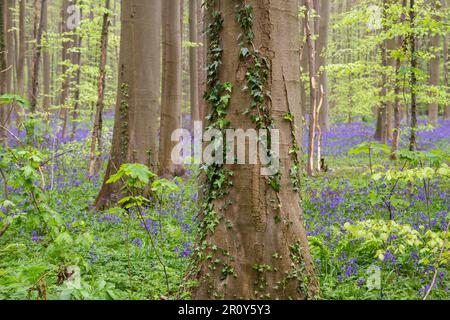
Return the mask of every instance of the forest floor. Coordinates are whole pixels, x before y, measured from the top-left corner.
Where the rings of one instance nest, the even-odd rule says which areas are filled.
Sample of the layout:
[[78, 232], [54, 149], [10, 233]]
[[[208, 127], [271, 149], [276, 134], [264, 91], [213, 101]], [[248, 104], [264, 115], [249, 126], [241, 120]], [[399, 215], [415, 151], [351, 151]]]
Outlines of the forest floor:
[[[54, 140], [44, 135], [42, 146], [48, 147], [41, 157], [65, 154], [56, 158], [36, 177], [43, 190], [38, 199], [40, 206], [50, 217], [43, 223], [36, 213], [32, 214], [27, 190], [13, 183], [8, 186], [9, 198], [14, 205], [14, 218], [10, 227], [0, 239], [0, 299], [46, 298], [51, 299], [158, 299], [162, 296], [175, 298], [191, 256], [196, 235], [195, 218], [198, 210], [197, 203], [198, 193], [195, 167], [190, 169], [185, 177], [172, 180], [176, 186], [172, 192], [165, 192], [152, 208], [144, 212], [145, 222], [133, 215], [126, 215], [119, 207], [103, 212], [93, 212], [87, 207], [94, 199], [102, 181], [98, 176], [92, 177], [87, 176], [89, 130], [79, 129], [73, 140], [60, 142], [55, 150]], [[417, 181], [400, 181], [385, 178], [371, 179], [370, 166], [374, 171], [404, 168], [401, 160], [392, 163], [386, 155], [374, 155], [370, 165], [367, 153], [349, 155], [349, 151], [365, 141], [372, 140], [373, 126], [367, 123], [357, 122], [350, 124], [335, 124], [323, 139], [324, 154], [330, 170], [317, 177], [305, 179], [302, 185], [302, 201], [306, 225], [323, 299], [422, 299], [427, 293], [436, 276], [430, 295], [432, 299], [448, 299], [450, 282], [449, 251], [440, 249], [450, 247], [444, 235], [450, 207], [448, 177], [433, 177]], [[450, 121], [434, 129], [423, 126], [419, 133], [418, 145], [420, 149], [450, 151]], [[82, 276], [72, 281], [63, 281], [74, 270]], [[7, 205], [3, 203], [1, 220], [6, 219]]]

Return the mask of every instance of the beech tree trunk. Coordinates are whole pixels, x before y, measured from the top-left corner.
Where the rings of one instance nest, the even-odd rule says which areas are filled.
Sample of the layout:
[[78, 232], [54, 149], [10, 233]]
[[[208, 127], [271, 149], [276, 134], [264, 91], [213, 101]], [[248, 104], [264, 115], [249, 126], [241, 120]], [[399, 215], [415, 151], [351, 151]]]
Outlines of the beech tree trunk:
[[[444, 83], [446, 88], [448, 93], [449, 83], [449, 57], [448, 38], [448, 34], [444, 35]], [[444, 107], [444, 120], [450, 120], [450, 103], [447, 103]]]
[[[44, 94], [43, 99], [43, 103], [42, 107], [45, 112], [48, 112], [50, 104], [50, 85], [51, 81], [50, 68], [51, 68], [50, 63], [49, 48], [43, 48], [43, 93]], [[43, 35], [45, 39], [48, 39], [47, 32], [48, 34], [48, 2], [46, 0], [43, 4], [42, 12], [43, 16], [42, 20], [43, 22]]]
[[181, 75], [182, 32], [181, 29], [181, 0], [167, 0], [163, 2], [163, 24], [162, 28], [163, 42], [163, 59], [162, 82], [161, 115], [159, 155], [160, 175], [172, 175], [178, 170], [172, 161], [171, 156], [172, 150], [175, 145], [171, 140], [171, 136], [173, 131], [181, 127], [181, 106], [182, 98]]
[[70, 92], [71, 75], [67, 66], [66, 63], [71, 61], [71, 55], [69, 52], [70, 47], [73, 45], [73, 39], [70, 39], [68, 33], [70, 31], [67, 26], [67, 22], [68, 16], [67, 9], [69, 5], [69, 0], [63, 0], [61, 8], [61, 32], [63, 40], [62, 48], [61, 53], [61, 60], [63, 63], [61, 69], [63, 79], [61, 89], [59, 100], [60, 109], [59, 113], [62, 118], [63, 122], [61, 132], [61, 138], [64, 139], [67, 133], [67, 129], [69, 116], [69, 109], [68, 100]]
[[[8, 93], [13, 93], [13, 76], [15, 55], [14, 51], [13, 22], [13, 0], [6, 0], [5, 23], [6, 47], [6, 63], [7, 67], [5, 73], [6, 89]], [[6, 109], [6, 123], [5, 125], [9, 126], [12, 114], [13, 109], [13, 104], [7, 104], [2, 107]]]
[[121, 15], [122, 26], [121, 30], [119, 76], [114, 128], [111, 155], [107, 168], [103, 185], [95, 202], [96, 208], [101, 208], [112, 203], [117, 198], [112, 198], [113, 194], [120, 195], [121, 183], [105, 184], [111, 175], [115, 174], [122, 164], [129, 163], [139, 163], [147, 165], [154, 170], [156, 166], [157, 140], [157, 115], [160, 92], [160, 60], [161, 56], [160, 49], [161, 4], [160, 0], [122, 0]]
[[[394, 124], [392, 144], [391, 153], [391, 160], [397, 160], [397, 156], [399, 148], [401, 133], [401, 127], [402, 115], [401, 104], [402, 98], [401, 96], [402, 90], [400, 70], [402, 63], [400, 57], [395, 57], [395, 70], [394, 89], [395, 99], [393, 112], [394, 116]], [[405, 39], [403, 36], [398, 36], [396, 40], [397, 40], [397, 48], [400, 49], [400, 48], [405, 52], [407, 51]], [[404, 23], [406, 16], [405, 14], [402, 14], [399, 20], [400, 23]], [[406, 8], [407, 4], [406, 0], [402, 0], [402, 7]]]
[[79, 104], [80, 96], [81, 69], [81, 55], [82, 37], [78, 34], [74, 36], [75, 40], [75, 45], [76, 51], [72, 53], [72, 63], [74, 66], [78, 66], [75, 73], [74, 80], [71, 84], [75, 87], [74, 89], [73, 100], [74, 102], [72, 114], [72, 122], [71, 139], [74, 139], [76, 134], [79, 114], [79, 110], [80, 106]]
[[[441, 51], [440, 42], [441, 34], [437, 34], [432, 36], [431, 41], [431, 47], [435, 50], [432, 57], [430, 61], [430, 80], [429, 82], [431, 86], [439, 86], [440, 82], [440, 57]], [[431, 125], [436, 126], [438, 121], [439, 107], [438, 102], [434, 102], [429, 105], [428, 110], [428, 120]]]
[[[444, 68], [443, 73], [444, 71], [444, 84], [446, 88], [447, 93], [448, 92], [449, 84], [449, 57], [448, 38], [448, 34], [444, 34], [443, 39], [443, 57], [444, 61], [443, 62]], [[444, 120], [450, 120], [450, 103], [446, 103], [444, 106]], [[443, 0], [442, 3], [445, 10], [448, 6], [447, 1], [449, 0]]]
[[[440, 82], [440, 66], [441, 58], [440, 60], [441, 48], [441, 34], [436, 34], [431, 37], [431, 41], [430, 45], [433, 51], [433, 56], [430, 61], [430, 77], [429, 84], [432, 86], [439, 86]], [[428, 112], [428, 118], [430, 125], [436, 126], [438, 121], [439, 107], [438, 102], [433, 102], [429, 105]], [[437, 10], [441, 8], [440, 4], [433, 0], [434, 10]], [[441, 19], [438, 17], [433, 17], [438, 21]]]
[[415, 4], [415, 0], [410, 0], [409, 16], [410, 20], [410, 32], [409, 36], [410, 54], [411, 57], [410, 62], [410, 66], [412, 71], [410, 80], [411, 92], [411, 124], [410, 126], [411, 130], [409, 148], [412, 151], [416, 150], [416, 142], [417, 120], [417, 92], [416, 94], [417, 77], [415, 71], [417, 68], [418, 63], [417, 60], [417, 55], [416, 51], [417, 47], [416, 42], [416, 36], [414, 31], [415, 25], [416, 9]]
[[[387, 99], [389, 89], [388, 76], [389, 68], [391, 65], [388, 57], [391, 41], [390, 39], [384, 39], [381, 45], [381, 55], [383, 71], [382, 70], [381, 87], [381, 100], [379, 108], [378, 106], [377, 119], [376, 130], [374, 138], [380, 140], [382, 143], [387, 144], [391, 125], [390, 124], [391, 119], [390, 114], [390, 104]], [[387, 11], [389, 7], [389, 0], [384, 0], [383, 5], [383, 15], [385, 19], [387, 16]], [[388, 28], [385, 24], [383, 27], [383, 31], [385, 34], [388, 30]]]
[[301, 106], [301, 112], [302, 118], [305, 118], [308, 109], [309, 103], [307, 95], [307, 81], [304, 80], [309, 78], [308, 73], [308, 53], [306, 41], [305, 36], [305, 30], [304, 17], [300, 17], [299, 21], [300, 25], [299, 24], [301, 44], [300, 49], [300, 61], [301, 73], [300, 84]]
[[[395, 60], [395, 78], [394, 89], [395, 99], [393, 111], [394, 119], [394, 127], [392, 131], [392, 141], [391, 156], [391, 160], [396, 160], [399, 147], [401, 131], [401, 96], [400, 98], [401, 92], [401, 82], [400, 75], [401, 61], [398, 56]], [[403, 38], [398, 36], [397, 43], [397, 47], [401, 49], [403, 42]]]
[[[197, 47], [191, 47], [189, 51], [189, 62], [190, 84], [190, 99], [191, 119], [192, 123], [200, 120], [199, 91], [199, 74], [197, 69], [199, 60], [199, 51]], [[199, 19], [198, 14], [198, 0], [189, 0], [189, 34], [190, 42], [195, 43], [199, 43], [198, 34]]]
[[203, 120], [205, 115], [205, 103], [203, 99], [203, 95], [205, 91], [206, 87], [206, 68], [205, 64], [206, 56], [206, 40], [204, 32], [205, 27], [204, 18], [204, 13], [202, 3], [200, 0], [196, 0], [197, 6], [197, 19], [198, 17], [197, 30], [198, 34], [197, 38], [201, 46], [197, 49], [198, 61], [197, 71], [198, 73], [198, 82], [199, 84], [198, 91], [199, 115], [200, 119]]
[[[6, 18], [7, 4], [5, 0], [0, 0], [0, 94], [3, 94], [7, 92], [7, 83], [6, 72], [7, 67], [6, 56]], [[6, 122], [7, 115], [6, 108], [0, 106], [0, 143], [2, 144], [6, 143], [7, 139]]]
[[34, 47], [34, 52], [32, 62], [32, 77], [31, 82], [32, 86], [31, 89], [30, 110], [32, 113], [36, 112], [39, 84], [39, 74], [41, 53], [42, 49], [41, 44], [42, 37], [44, 24], [44, 16], [43, 11], [45, 7], [45, 2], [48, 0], [41, 0], [39, 24], [36, 35], [36, 43]]
[[310, 101], [309, 124], [309, 136], [307, 169], [307, 173], [310, 177], [314, 175], [314, 162], [316, 130], [318, 93], [318, 84], [316, 72], [316, 51], [313, 37], [314, 23], [314, 19], [310, 18], [313, 6], [312, 0], [304, 0], [305, 10], [305, 17], [304, 21], [305, 25], [305, 32], [309, 58], [309, 68], [310, 90]]
[[[102, 118], [104, 106], [104, 96], [105, 86], [107, 54], [108, 44], [109, 13], [110, 12], [104, 12], [103, 17], [100, 47], [100, 62], [99, 69], [98, 92], [94, 122], [90, 150], [89, 173], [90, 176], [94, 176], [98, 171], [100, 167], [100, 157], [102, 149], [102, 138], [103, 118]], [[110, 4], [110, 0], [106, 0], [105, 9], [109, 10]]]
[[[299, 160], [289, 154], [289, 149], [295, 145], [301, 127], [295, 125], [299, 118], [293, 122], [284, 120], [283, 115], [289, 113], [300, 117], [299, 103], [300, 59], [299, 35], [298, 4], [297, 0], [239, 1], [220, 0], [208, 2], [208, 23], [216, 25], [223, 18], [223, 28], [218, 35], [210, 32], [208, 42], [215, 44], [209, 48], [208, 63], [218, 62], [215, 48], [223, 48], [222, 64], [217, 67], [217, 79], [208, 78], [210, 91], [218, 83], [232, 82], [233, 90], [225, 119], [230, 122], [230, 128], [254, 129], [258, 126], [245, 111], [254, 98], [248, 90], [242, 90], [248, 84], [246, 74], [254, 72], [255, 55], [251, 45], [246, 46], [252, 53], [246, 58], [242, 58], [238, 35], [246, 31], [236, 19], [237, 11], [247, 5], [253, 10], [250, 28], [255, 35], [253, 43], [267, 63], [269, 77], [263, 89], [271, 92], [271, 99], [265, 96], [266, 116], [273, 118], [275, 127], [280, 130], [280, 188], [273, 189], [268, 182], [269, 178], [260, 175], [261, 163], [254, 165], [223, 165], [222, 170], [235, 173], [228, 178], [232, 183], [222, 197], [213, 196], [224, 190], [225, 186], [214, 190], [214, 181], [208, 180], [213, 186], [205, 189], [205, 199], [209, 199], [202, 214], [203, 235], [199, 241], [200, 246], [194, 269], [187, 273], [189, 278], [197, 281], [198, 285], [190, 289], [194, 299], [306, 299], [314, 297], [318, 292], [302, 217], [298, 193], [291, 183], [289, 169]], [[216, 221], [212, 229], [208, 222]]]
[[[393, 126], [395, 121], [394, 118], [394, 112], [396, 101], [392, 101], [388, 99], [386, 107], [387, 107], [386, 112], [386, 117], [385, 121], [387, 140], [393, 140]], [[396, 70], [397, 63], [396, 59], [392, 57], [392, 52], [397, 49], [397, 42], [395, 38], [387, 39], [387, 63], [391, 70], [387, 71], [392, 73], [392, 70]], [[388, 76], [388, 91], [391, 90], [395, 91], [395, 74], [393, 79]]]
[[328, 77], [325, 68], [327, 64], [326, 55], [326, 49], [328, 44], [329, 32], [330, 11], [331, 1], [329, 0], [321, 0], [319, 6], [319, 12], [320, 16], [319, 25], [319, 35], [317, 41], [317, 69], [320, 73], [319, 77], [320, 87], [323, 88], [323, 98], [319, 114], [319, 122], [321, 130], [328, 130], [330, 126], [329, 115], [328, 83]]
[[[20, 96], [25, 96], [25, 72], [25, 66], [26, 36], [26, 23], [25, 25], [26, 0], [19, 0], [19, 37], [17, 66], [16, 71], [17, 91]], [[22, 122], [22, 117], [21, 115], [23, 111], [20, 106], [16, 106], [16, 124], [18, 125]]]

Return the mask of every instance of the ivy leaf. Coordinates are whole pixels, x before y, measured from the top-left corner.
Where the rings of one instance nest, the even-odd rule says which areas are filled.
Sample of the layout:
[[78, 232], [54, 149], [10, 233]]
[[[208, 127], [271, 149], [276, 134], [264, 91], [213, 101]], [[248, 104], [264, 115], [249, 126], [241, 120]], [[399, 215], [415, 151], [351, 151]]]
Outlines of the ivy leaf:
[[241, 49], [240, 56], [243, 58], [245, 58], [249, 56], [250, 52], [248, 48], [244, 47], [242, 48]]

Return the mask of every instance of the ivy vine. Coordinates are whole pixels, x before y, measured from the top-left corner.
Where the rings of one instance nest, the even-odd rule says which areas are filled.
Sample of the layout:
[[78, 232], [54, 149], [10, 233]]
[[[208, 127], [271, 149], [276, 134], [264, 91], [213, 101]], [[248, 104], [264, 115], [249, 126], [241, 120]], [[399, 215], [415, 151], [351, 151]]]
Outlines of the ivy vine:
[[[268, 57], [264, 56], [255, 46], [253, 41], [255, 37], [253, 30], [253, 7], [240, 0], [240, 4], [236, 5], [236, 20], [239, 24], [242, 31], [239, 35], [238, 40], [240, 48], [240, 58], [245, 64], [247, 68], [245, 78], [247, 83], [242, 89], [248, 92], [251, 98], [251, 104], [244, 110], [243, 114], [248, 116], [257, 129], [263, 129], [267, 130], [268, 138], [266, 149], [268, 158], [274, 156], [271, 146], [272, 142], [271, 135], [271, 130], [275, 128], [275, 122], [271, 114], [269, 106], [272, 99], [270, 90], [267, 87], [269, 79], [271, 66]], [[281, 189], [281, 174], [279, 170], [276, 174], [269, 177], [268, 182], [271, 188], [278, 193]]]

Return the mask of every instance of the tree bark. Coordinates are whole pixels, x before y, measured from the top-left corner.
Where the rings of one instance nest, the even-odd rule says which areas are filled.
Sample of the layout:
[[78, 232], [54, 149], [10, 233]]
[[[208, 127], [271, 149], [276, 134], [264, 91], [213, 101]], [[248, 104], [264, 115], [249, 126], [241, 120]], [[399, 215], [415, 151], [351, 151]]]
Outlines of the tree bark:
[[416, 150], [416, 142], [417, 120], [417, 94], [416, 92], [417, 78], [415, 70], [417, 69], [417, 55], [416, 50], [417, 48], [416, 43], [415, 24], [416, 13], [415, 0], [410, 0], [409, 16], [410, 20], [410, 31], [409, 38], [410, 52], [411, 60], [410, 58], [411, 76], [410, 80], [411, 92], [411, 123], [410, 127], [411, 131], [409, 145], [409, 149], [412, 151]]
[[[446, 92], [448, 93], [449, 83], [449, 57], [448, 38], [448, 34], [444, 34], [443, 39], [443, 57], [444, 71], [443, 69], [444, 75], [444, 84], [446, 88]], [[444, 120], [450, 120], [450, 103], [446, 103], [444, 106]], [[442, 3], [444, 7], [445, 8], [449, 7], [448, 6], [447, 0], [443, 0]]]
[[[13, 93], [13, 84], [14, 58], [14, 52], [13, 21], [13, 0], [5, 0], [6, 3], [5, 20], [6, 50], [6, 61], [7, 69], [4, 71], [5, 73], [6, 89], [8, 93]], [[7, 114], [6, 117], [6, 121], [5, 125], [9, 126], [13, 110], [13, 104], [7, 104], [2, 107], [6, 109]]]
[[203, 99], [203, 95], [206, 89], [206, 68], [205, 64], [206, 56], [206, 39], [204, 33], [205, 26], [204, 19], [204, 13], [202, 5], [202, 1], [197, 0], [197, 9], [198, 25], [197, 30], [198, 34], [197, 38], [201, 45], [198, 49], [198, 68], [197, 66], [199, 89], [198, 87], [199, 107], [199, 116], [202, 121], [205, 115], [205, 103]]
[[72, 122], [71, 139], [74, 139], [76, 134], [77, 128], [77, 124], [79, 116], [79, 107], [80, 93], [81, 71], [81, 55], [82, 39], [81, 35], [77, 34], [73, 36], [75, 40], [74, 45], [76, 49], [72, 54], [71, 62], [73, 66], [77, 66], [75, 73], [74, 80], [71, 84], [75, 86], [73, 98], [74, 102], [72, 114]]
[[120, 194], [121, 183], [109, 184], [105, 183], [112, 174], [116, 173], [122, 164], [129, 163], [139, 163], [147, 165], [154, 170], [156, 166], [157, 140], [157, 115], [160, 92], [160, 61], [161, 55], [160, 50], [161, 2], [157, 0], [122, 0], [121, 16], [122, 26], [121, 30], [119, 74], [118, 89], [111, 155], [107, 168], [103, 185], [95, 202], [95, 207], [101, 208], [111, 204], [118, 199], [111, 196]]
[[309, 124], [309, 136], [307, 169], [307, 173], [310, 177], [314, 175], [314, 162], [316, 129], [317, 113], [318, 89], [316, 70], [316, 53], [312, 30], [314, 30], [314, 26], [311, 25], [315, 19], [310, 19], [310, 15], [312, 11], [313, 5], [311, 0], [304, 0], [305, 10], [305, 17], [304, 21], [305, 25], [305, 32], [309, 58], [309, 68], [310, 90], [310, 101]]
[[[449, 58], [448, 39], [448, 35], [447, 33], [443, 35], [443, 57], [444, 61], [443, 62], [444, 84], [446, 88], [446, 92], [448, 93], [449, 83]], [[444, 106], [444, 110], [443, 119], [446, 120], [450, 120], [450, 103], [446, 103]], [[442, 4], [445, 10], [448, 6], [447, 0], [442, 0]]]
[[[26, 25], [25, 21], [26, 9], [26, 0], [20, 0], [19, 5], [19, 36], [18, 55], [16, 72], [17, 86], [17, 91], [20, 96], [25, 96], [25, 62], [26, 40]], [[23, 111], [20, 106], [16, 106], [16, 124], [19, 125], [22, 121], [22, 117], [21, 115]]]
[[[267, 116], [273, 117], [275, 127], [280, 130], [280, 187], [278, 191], [269, 186], [268, 178], [260, 175], [261, 163], [254, 165], [224, 165], [223, 170], [233, 172], [230, 189], [220, 198], [216, 198], [204, 206], [203, 218], [204, 236], [199, 241], [200, 246], [195, 269], [187, 275], [199, 284], [190, 290], [194, 299], [307, 299], [316, 296], [318, 289], [315, 279], [304, 225], [302, 219], [298, 192], [294, 190], [289, 177], [289, 169], [295, 163], [288, 150], [296, 143], [294, 138], [298, 133], [294, 123], [283, 119], [283, 115], [291, 112], [299, 115], [300, 93], [298, 89], [300, 77], [300, 63], [298, 4], [297, 0], [276, 0], [264, 1], [258, 0], [238, 1], [221, 0], [208, 2], [209, 19], [216, 21], [223, 18], [223, 29], [218, 38], [209, 33], [209, 42], [220, 43], [223, 53], [222, 63], [219, 67], [217, 81], [221, 83], [232, 82], [233, 90], [226, 117], [231, 128], [254, 129], [258, 125], [244, 112], [253, 100], [250, 92], [242, 89], [248, 84], [246, 75], [251, 69], [255, 55], [243, 59], [237, 36], [245, 31], [236, 19], [236, 11], [247, 5], [253, 9], [251, 29], [255, 36], [252, 42], [269, 67], [269, 77], [263, 88], [271, 92], [271, 98], [265, 97]], [[211, 230], [207, 228], [207, 214], [215, 215], [218, 224]], [[219, 189], [207, 189], [204, 194], [211, 196]], [[217, 61], [209, 48], [209, 63]], [[217, 80], [213, 79], [208, 89], [212, 90]], [[220, 14], [219, 19], [217, 14], [213, 16], [214, 10]]]
[[[43, 95], [43, 103], [42, 107], [45, 113], [49, 111], [50, 101], [50, 85], [51, 81], [50, 68], [51, 68], [50, 63], [49, 48], [47, 47], [43, 49]], [[43, 29], [44, 37], [47, 41], [48, 39], [48, 3], [46, 0], [43, 4], [42, 12], [43, 14]]]
[[[441, 58], [440, 60], [441, 48], [441, 34], [436, 34], [431, 37], [431, 46], [434, 51], [433, 56], [430, 61], [430, 85], [435, 87], [439, 86], [440, 82], [440, 66]], [[439, 106], [439, 102], [433, 102], [429, 105], [428, 114], [428, 120], [431, 125], [436, 126], [438, 122]], [[440, 2], [439, 4], [435, 0], [433, 3], [435, 11], [441, 9]], [[440, 19], [439, 17], [435, 17], [435, 20], [439, 21]]]
[[321, 89], [323, 87], [323, 99], [320, 110], [319, 117], [319, 122], [321, 129], [327, 131], [330, 126], [329, 116], [328, 81], [328, 77], [325, 68], [327, 64], [326, 54], [326, 50], [328, 43], [329, 33], [329, 29], [330, 11], [331, 1], [327, 0], [321, 0], [319, 10], [320, 17], [319, 24], [319, 35], [317, 41], [317, 71], [320, 71], [319, 80]]
[[[5, 0], [0, 0], [0, 94], [3, 94], [7, 92], [7, 82], [6, 71], [7, 67], [6, 56], [6, 18], [7, 4]], [[0, 124], [2, 125], [0, 128], [0, 144], [3, 144], [7, 142], [7, 132], [5, 128], [6, 124], [7, 115], [6, 108], [0, 107]]]
[[[94, 176], [98, 171], [100, 167], [100, 157], [102, 149], [102, 133], [103, 123], [104, 95], [106, 80], [106, 67], [107, 59], [108, 39], [109, 17], [109, 11], [104, 11], [100, 44], [100, 62], [99, 69], [98, 92], [96, 105], [96, 109], [91, 142], [90, 151], [89, 174], [90, 176]], [[106, 0], [105, 10], [109, 10], [110, 6], [110, 0]]]
[[[382, 143], [387, 144], [389, 136], [391, 129], [391, 119], [390, 104], [387, 99], [388, 99], [389, 84], [388, 79], [389, 68], [391, 65], [388, 57], [389, 53], [389, 50], [392, 46], [391, 39], [383, 39], [381, 46], [382, 70], [381, 91], [381, 106], [378, 107], [377, 120], [376, 130], [375, 134], [375, 138], [381, 141]], [[389, 8], [389, 0], [384, 0], [383, 5], [383, 14], [385, 21], [388, 17], [387, 12]], [[384, 21], [383, 32], [386, 35], [389, 29]]]
[[[400, 95], [402, 90], [401, 85], [402, 80], [400, 74], [400, 70], [402, 63], [400, 57], [396, 57], [395, 62], [395, 67], [394, 92], [395, 96], [394, 109], [394, 124], [392, 144], [391, 153], [391, 160], [397, 160], [397, 155], [398, 153], [401, 135], [401, 123], [402, 119], [401, 100], [402, 99]], [[397, 48], [400, 49], [401, 48], [405, 53], [407, 50], [407, 43], [404, 36], [397, 36]], [[399, 20], [400, 23], [404, 23], [406, 16], [405, 14], [402, 14]], [[402, 0], [402, 7], [406, 8], [407, 4], [406, 0]]]
[[31, 91], [30, 110], [32, 113], [36, 112], [39, 84], [39, 74], [41, 53], [42, 49], [41, 44], [42, 37], [44, 24], [44, 19], [43, 21], [44, 16], [43, 11], [45, 7], [45, 2], [48, 0], [41, 0], [39, 24], [36, 35], [36, 43], [34, 48], [34, 52], [32, 62], [32, 74], [31, 85], [32, 83]]
[[[189, 62], [190, 84], [190, 99], [191, 119], [192, 123], [200, 120], [199, 97], [199, 83], [198, 62], [199, 52], [198, 47], [191, 47], [189, 51]], [[190, 42], [195, 43], [199, 43], [198, 34], [199, 19], [198, 16], [198, 0], [189, 0], [189, 32]]]
[[[449, 55], [448, 40], [448, 36], [446, 33], [444, 36], [444, 83], [447, 91], [448, 93], [449, 83]], [[450, 120], [450, 103], [446, 103], [444, 107], [444, 120]]]
[[[395, 99], [393, 112], [394, 118], [394, 127], [392, 133], [393, 134], [392, 141], [391, 156], [391, 160], [396, 160], [399, 147], [401, 131], [401, 87], [400, 82], [401, 80], [399, 75], [401, 66], [401, 61], [398, 56], [395, 60], [395, 78], [394, 89]], [[403, 44], [403, 38], [398, 36], [397, 43], [398, 48], [401, 48]]]
[[63, 0], [61, 8], [61, 28], [62, 42], [61, 58], [62, 64], [61, 71], [63, 80], [62, 82], [60, 95], [59, 99], [59, 103], [60, 107], [59, 114], [63, 121], [61, 132], [61, 138], [64, 139], [66, 135], [67, 131], [69, 112], [69, 106], [67, 105], [67, 101], [69, 97], [69, 92], [71, 79], [71, 75], [69, 73], [69, 69], [66, 64], [70, 59], [69, 50], [71, 46], [71, 41], [67, 39], [69, 31], [67, 27], [67, 9], [69, 4], [69, 0]]
[[175, 145], [171, 140], [171, 136], [173, 131], [180, 128], [181, 122], [181, 105], [182, 101], [181, 72], [182, 68], [181, 64], [182, 42], [181, 19], [181, 0], [167, 0], [163, 2], [163, 24], [162, 28], [163, 42], [163, 59], [162, 82], [161, 115], [160, 134], [159, 155], [160, 175], [174, 175], [178, 169], [173, 163], [171, 157], [172, 150]]

